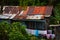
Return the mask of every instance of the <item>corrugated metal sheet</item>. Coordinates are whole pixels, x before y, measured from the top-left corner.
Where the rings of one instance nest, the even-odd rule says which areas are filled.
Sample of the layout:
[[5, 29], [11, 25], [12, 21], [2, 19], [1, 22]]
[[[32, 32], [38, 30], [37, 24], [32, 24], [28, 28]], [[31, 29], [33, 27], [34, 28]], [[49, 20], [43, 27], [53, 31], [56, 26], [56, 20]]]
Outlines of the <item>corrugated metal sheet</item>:
[[33, 6], [29, 6], [29, 9], [27, 14], [29, 14], [29, 15], [34, 11], [35, 7]]
[[50, 17], [52, 13], [53, 7], [54, 6], [47, 6], [45, 13], [45, 17]]
[[34, 15], [38, 14], [43, 15], [46, 9], [46, 7], [44, 6], [38, 6], [37, 8], [37, 5], [32, 13], [32, 14], [36, 14]]
[[46, 7], [46, 11], [45, 15], [51, 15], [52, 13], [53, 6], [48, 6]]
[[0, 19], [9, 19], [10, 16], [2, 15], [0, 15]]
[[10, 17], [7, 19], [12, 19], [18, 14], [21, 12], [22, 8], [21, 6], [5, 6], [3, 7], [3, 11], [2, 15], [5, 16], [3, 15], [8, 16]]
[[30, 14], [33, 15], [33, 14], [35, 15], [39, 14], [37, 15], [45, 15], [43, 14], [47, 15], [51, 15], [53, 7], [54, 6], [35, 6], [33, 12], [29, 14], [30, 16]]
[[7, 14], [5, 13], [10, 14], [16, 14], [20, 12], [21, 11], [21, 7], [19, 6], [4, 6], [3, 9], [3, 14]]
[[13, 18], [15, 19], [26, 19], [28, 11], [29, 11], [29, 7], [28, 6], [26, 10], [23, 10], [18, 14]]
[[[27, 15], [27, 18], [25, 19], [43, 19], [45, 17], [42, 15]], [[43, 16], [43, 17], [42, 18], [42, 16]]]
[[[19, 6], [4, 6], [3, 9], [3, 15], [10, 16], [9, 19], [44, 19], [44, 17], [50, 17], [50, 16], [52, 12], [53, 7], [51, 6], [27, 6], [26, 10], [23, 10], [23, 7]], [[41, 14], [43, 16], [40, 16]], [[39, 16], [37, 16], [38, 14]], [[14, 15], [14, 16], [13, 17], [13, 15]]]

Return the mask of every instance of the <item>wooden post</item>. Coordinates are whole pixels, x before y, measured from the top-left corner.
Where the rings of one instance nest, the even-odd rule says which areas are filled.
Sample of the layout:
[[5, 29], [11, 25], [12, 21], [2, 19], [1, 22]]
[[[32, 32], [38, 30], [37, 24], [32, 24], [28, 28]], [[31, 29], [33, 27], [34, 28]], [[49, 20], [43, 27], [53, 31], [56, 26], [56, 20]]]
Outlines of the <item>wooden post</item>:
[[46, 26], [45, 24], [46, 28], [47, 31], [49, 27], [49, 19], [47, 18], [45, 18], [46, 22]]

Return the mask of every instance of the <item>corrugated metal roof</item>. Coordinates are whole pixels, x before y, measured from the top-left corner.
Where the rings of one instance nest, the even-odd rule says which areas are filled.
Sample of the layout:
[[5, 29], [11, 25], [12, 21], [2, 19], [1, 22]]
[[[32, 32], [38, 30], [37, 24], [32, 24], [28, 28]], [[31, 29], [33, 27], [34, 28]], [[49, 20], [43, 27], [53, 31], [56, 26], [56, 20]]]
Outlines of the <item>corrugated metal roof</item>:
[[33, 6], [29, 6], [29, 9], [27, 14], [30, 14], [34, 11], [35, 7]]
[[[35, 6], [33, 10], [34, 11], [29, 14], [30, 15], [34, 15], [39, 14], [37, 15], [41, 14], [39, 15], [45, 15], [43, 14], [47, 15], [51, 15], [52, 9], [54, 7], [50, 6]], [[29, 11], [30, 11], [30, 10], [29, 9]], [[28, 11], [28, 13], [29, 13], [29, 12]]]
[[53, 7], [54, 6], [47, 6], [45, 13], [45, 17], [50, 17], [52, 13]]
[[34, 15], [38, 14], [43, 15], [45, 10], [47, 10], [45, 8], [47, 7], [43, 6], [38, 6], [37, 8], [37, 5], [32, 13], [32, 14], [36, 14]]
[[0, 19], [9, 19], [10, 16], [2, 15], [0, 15]]
[[18, 14], [13, 18], [15, 19], [25, 19], [27, 15], [29, 8], [28, 6], [26, 10], [23, 10]]
[[3, 14], [15, 14], [19, 13], [22, 9], [20, 6], [4, 6], [3, 9]]
[[[22, 9], [23, 13], [22, 11], [20, 14], [22, 13], [22, 15], [19, 15], [19, 14], [13, 18], [16, 19], [44, 19], [44, 17], [50, 17], [50, 16], [52, 12], [52, 8], [54, 7], [50, 6], [28, 6], [26, 10], [23, 11]], [[35, 15], [35, 16], [34, 17], [34, 15]], [[38, 15], [40, 16], [37, 16]], [[42, 16], [41, 17], [41, 15], [42, 15]]]
[[[9, 19], [44, 19], [44, 17], [50, 17], [50, 16], [52, 12], [53, 6], [27, 6], [26, 10], [21, 9], [24, 7], [18, 6], [4, 6], [3, 11], [3, 15], [5, 15], [10, 16]], [[10, 14], [11, 14], [12, 15], [10, 15]], [[14, 16], [13, 17], [13, 15], [14, 15]], [[41, 15], [42, 15], [42, 16], [41, 17]]]
[[22, 8], [21, 6], [5, 6], [3, 7], [3, 11], [2, 15], [10, 16], [9, 17], [9, 19], [13, 19], [15, 16], [21, 12]]

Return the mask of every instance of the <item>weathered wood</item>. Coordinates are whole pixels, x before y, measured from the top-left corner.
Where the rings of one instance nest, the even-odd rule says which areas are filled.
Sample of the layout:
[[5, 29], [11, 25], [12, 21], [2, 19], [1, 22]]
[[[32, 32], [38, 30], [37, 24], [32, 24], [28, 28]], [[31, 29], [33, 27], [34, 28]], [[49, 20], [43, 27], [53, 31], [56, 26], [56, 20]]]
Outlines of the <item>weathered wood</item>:
[[59, 27], [60, 25], [60, 24], [56, 25], [49, 25], [49, 27]]
[[56, 38], [56, 40], [60, 40], [60, 24], [56, 25], [49, 25], [50, 27], [54, 27], [55, 31], [54, 29], [55, 32]]

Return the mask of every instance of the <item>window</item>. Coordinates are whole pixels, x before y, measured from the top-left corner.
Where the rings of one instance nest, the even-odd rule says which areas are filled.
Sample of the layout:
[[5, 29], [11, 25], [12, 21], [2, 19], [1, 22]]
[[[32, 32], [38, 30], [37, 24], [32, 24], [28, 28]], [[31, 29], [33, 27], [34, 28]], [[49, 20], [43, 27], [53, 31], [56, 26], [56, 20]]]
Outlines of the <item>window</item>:
[[41, 21], [38, 22], [34, 21], [30, 21], [28, 22], [29, 21], [25, 22], [27, 26], [28, 29], [34, 29], [41, 30], [45, 30], [46, 29], [45, 24], [45, 22]]

